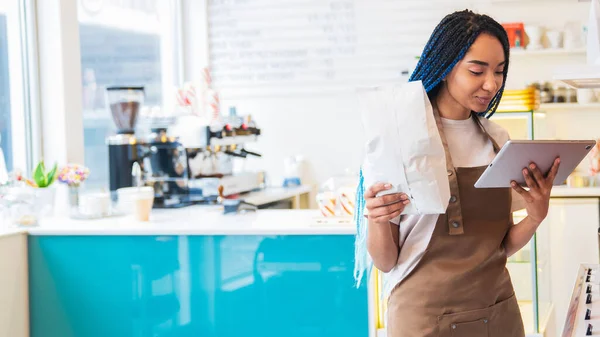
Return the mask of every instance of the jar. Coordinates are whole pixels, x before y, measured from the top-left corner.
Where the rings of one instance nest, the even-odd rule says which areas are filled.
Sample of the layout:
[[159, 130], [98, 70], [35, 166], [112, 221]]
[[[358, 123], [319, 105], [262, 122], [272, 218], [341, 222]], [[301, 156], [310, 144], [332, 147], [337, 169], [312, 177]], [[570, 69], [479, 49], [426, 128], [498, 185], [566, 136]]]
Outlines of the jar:
[[19, 226], [26, 227], [37, 226], [38, 222], [38, 209], [36, 199], [36, 192], [34, 188], [26, 186], [11, 186], [3, 189], [3, 203], [5, 206], [4, 214], [8, 216], [7, 222], [11, 226]]
[[577, 91], [575, 88], [569, 87], [567, 89], [566, 102], [569, 103], [577, 103]]
[[553, 103], [562, 103], [566, 102], [567, 93], [567, 89], [563, 86], [557, 85], [554, 87], [553, 98]]
[[317, 204], [323, 216], [328, 217], [333, 217], [337, 216], [346, 217], [353, 217], [355, 210], [355, 204], [357, 179], [357, 175], [348, 170], [347, 170], [342, 174], [334, 176], [327, 180], [320, 188], [319, 192], [316, 197]]
[[540, 97], [541, 103], [551, 103], [553, 100], [553, 90], [552, 86], [550, 82], [546, 82], [541, 86], [541, 90]]

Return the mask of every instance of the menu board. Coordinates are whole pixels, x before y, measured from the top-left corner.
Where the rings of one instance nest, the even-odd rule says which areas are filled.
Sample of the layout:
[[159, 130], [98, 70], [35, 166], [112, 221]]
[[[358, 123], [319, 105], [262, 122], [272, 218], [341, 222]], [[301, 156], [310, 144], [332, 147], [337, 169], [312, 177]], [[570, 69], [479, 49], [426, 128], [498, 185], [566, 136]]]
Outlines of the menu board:
[[417, 59], [435, 26], [443, 16], [456, 9], [465, 8], [465, 1], [430, 0], [426, 1], [414, 0], [208, 0], [209, 61], [215, 88], [233, 95], [292, 93], [315, 93], [336, 90], [351, 90], [357, 87], [404, 81], [416, 64]]

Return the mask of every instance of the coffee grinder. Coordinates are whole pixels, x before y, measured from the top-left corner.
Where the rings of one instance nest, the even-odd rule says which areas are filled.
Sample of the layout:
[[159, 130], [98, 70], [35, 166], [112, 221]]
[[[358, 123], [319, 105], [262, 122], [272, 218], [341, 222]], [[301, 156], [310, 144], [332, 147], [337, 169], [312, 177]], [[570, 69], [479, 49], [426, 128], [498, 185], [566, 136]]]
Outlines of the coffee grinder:
[[138, 140], [135, 136], [135, 128], [144, 99], [144, 87], [106, 87], [106, 102], [116, 127], [116, 134], [107, 139], [107, 144], [109, 148], [109, 183], [110, 191], [113, 192], [120, 188], [133, 186], [132, 171], [132, 167], [135, 162], [141, 163], [141, 158], [138, 144]]
[[[143, 185], [152, 186], [155, 192], [154, 208], [169, 208], [189, 205], [187, 184], [188, 178], [186, 149], [179, 143], [178, 139], [167, 134], [167, 127], [169, 123], [160, 120], [156, 121], [151, 118], [145, 117], [144, 127], [148, 127], [152, 133], [138, 137], [135, 132], [144, 98], [144, 87], [108, 87], [106, 91], [107, 104], [117, 128], [117, 134], [108, 138], [110, 190], [114, 192], [120, 188], [133, 186], [134, 181], [141, 181]], [[139, 164], [141, 172], [132, 169], [135, 162]], [[134, 174], [141, 174], [141, 177], [133, 177]]]

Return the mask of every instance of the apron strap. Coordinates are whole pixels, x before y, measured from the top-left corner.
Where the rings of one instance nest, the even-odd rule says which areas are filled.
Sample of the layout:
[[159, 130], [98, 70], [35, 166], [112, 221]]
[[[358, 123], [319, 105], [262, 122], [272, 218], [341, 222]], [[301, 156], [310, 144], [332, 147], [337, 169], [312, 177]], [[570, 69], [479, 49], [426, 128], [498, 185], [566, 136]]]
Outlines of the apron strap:
[[449, 233], [451, 235], [459, 235], [464, 234], [464, 229], [462, 221], [462, 217], [461, 204], [458, 186], [457, 175], [455, 167], [453, 165], [451, 156], [449, 151], [448, 144], [437, 107], [434, 104], [433, 111], [439, 133], [444, 147], [446, 160], [446, 165], [450, 188], [451, 195], [448, 207], [446, 211]]
[[[448, 207], [446, 212], [449, 232], [450, 235], [459, 235], [464, 234], [463, 220], [461, 208], [460, 194], [459, 193], [456, 168], [453, 165], [451, 156], [449, 151], [448, 144], [442, 124], [440, 115], [436, 105], [433, 105], [433, 111], [436, 123], [445, 152], [446, 162], [446, 167], [449, 181], [451, 196]], [[475, 123], [480, 127], [482, 131], [493, 144], [494, 152], [497, 153], [501, 150], [497, 142], [492, 138], [483, 125], [476, 114], [472, 112], [471, 116]]]

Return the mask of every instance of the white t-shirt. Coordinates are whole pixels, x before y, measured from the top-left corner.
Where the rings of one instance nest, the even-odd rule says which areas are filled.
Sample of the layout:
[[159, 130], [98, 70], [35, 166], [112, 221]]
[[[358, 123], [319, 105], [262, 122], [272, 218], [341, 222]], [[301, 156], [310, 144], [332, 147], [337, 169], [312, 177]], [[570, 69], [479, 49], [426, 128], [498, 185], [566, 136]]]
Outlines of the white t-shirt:
[[[410, 273], [421, 259], [427, 247], [439, 216], [435, 215], [405, 215], [396, 218], [391, 221], [399, 226], [399, 257], [396, 267], [384, 276], [384, 296], [387, 296], [394, 286]], [[454, 167], [475, 167], [489, 165], [495, 156], [493, 145], [477, 124], [470, 118], [466, 120], [452, 120], [441, 118], [442, 126], [448, 143], [448, 147]], [[509, 135], [507, 131], [497, 124], [485, 118], [480, 118], [481, 123], [489, 134], [501, 148], [509, 139]], [[517, 193], [513, 193], [513, 210], [521, 209], [522, 202]]]

